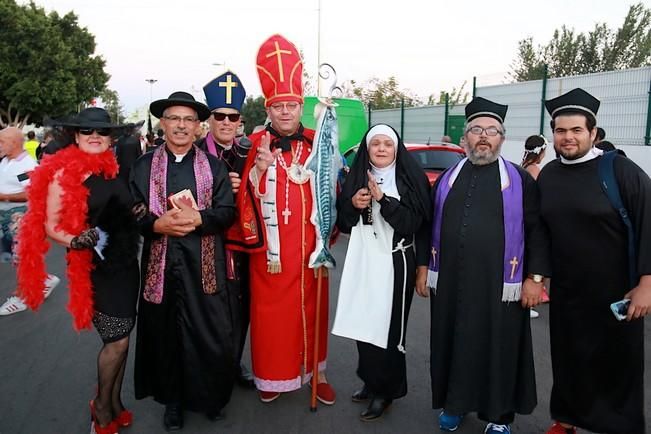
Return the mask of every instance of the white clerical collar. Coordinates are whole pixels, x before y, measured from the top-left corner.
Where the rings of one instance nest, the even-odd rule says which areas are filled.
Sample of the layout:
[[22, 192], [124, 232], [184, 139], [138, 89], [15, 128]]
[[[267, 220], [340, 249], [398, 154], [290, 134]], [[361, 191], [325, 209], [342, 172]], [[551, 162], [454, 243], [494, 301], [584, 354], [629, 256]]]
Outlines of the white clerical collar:
[[175, 158], [175, 162], [178, 163], [182, 162], [183, 158], [187, 155], [187, 151], [186, 153], [180, 154], [174, 154]]
[[603, 154], [603, 150], [599, 149], [593, 146], [585, 155], [577, 159], [573, 160], [568, 160], [561, 155], [560, 160], [562, 164], [571, 165], [578, 164], [589, 161], [598, 157]]

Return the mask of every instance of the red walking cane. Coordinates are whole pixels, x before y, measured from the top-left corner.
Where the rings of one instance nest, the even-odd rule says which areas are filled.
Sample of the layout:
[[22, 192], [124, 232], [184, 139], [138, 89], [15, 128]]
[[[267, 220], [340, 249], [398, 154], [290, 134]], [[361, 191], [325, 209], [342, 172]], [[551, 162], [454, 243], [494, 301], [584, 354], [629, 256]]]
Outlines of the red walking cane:
[[317, 398], [318, 376], [318, 364], [320, 324], [320, 313], [322, 282], [323, 273], [322, 272], [322, 265], [317, 270], [317, 281], [316, 304], [315, 327], [314, 347], [313, 366], [311, 384], [312, 384], [311, 397], [310, 412], [317, 412]]

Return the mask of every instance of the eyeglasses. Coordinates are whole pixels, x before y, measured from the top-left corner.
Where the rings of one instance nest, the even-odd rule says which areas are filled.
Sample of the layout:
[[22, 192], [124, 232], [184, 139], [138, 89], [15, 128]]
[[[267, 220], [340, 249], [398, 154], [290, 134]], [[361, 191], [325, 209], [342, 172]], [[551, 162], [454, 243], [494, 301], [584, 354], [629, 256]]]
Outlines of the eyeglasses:
[[281, 112], [285, 109], [288, 111], [292, 111], [296, 110], [299, 106], [300, 104], [297, 102], [288, 102], [286, 103], [275, 103], [270, 106], [271, 109], [277, 112]]
[[164, 119], [174, 123], [179, 123], [182, 121], [186, 123], [193, 123], [198, 121], [198, 118], [191, 116], [186, 116], [184, 117], [173, 115], [169, 116], [165, 116]]
[[474, 126], [472, 127], [467, 129], [466, 131], [478, 136], [484, 133], [488, 136], [492, 136], [491, 137], [503, 134], [503, 132], [496, 127], [493, 126], [485, 128], [478, 126]]
[[218, 121], [223, 121], [227, 118], [228, 118], [230, 122], [237, 122], [240, 118], [241, 115], [238, 113], [233, 113], [229, 114], [218, 112], [212, 112], [213, 118]]
[[88, 128], [81, 128], [77, 130], [81, 135], [87, 135], [85, 136], [92, 135], [94, 131], [95, 132], [99, 135], [105, 137], [110, 135], [111, 133], [111, 129], [105, 128], [98, 129]]

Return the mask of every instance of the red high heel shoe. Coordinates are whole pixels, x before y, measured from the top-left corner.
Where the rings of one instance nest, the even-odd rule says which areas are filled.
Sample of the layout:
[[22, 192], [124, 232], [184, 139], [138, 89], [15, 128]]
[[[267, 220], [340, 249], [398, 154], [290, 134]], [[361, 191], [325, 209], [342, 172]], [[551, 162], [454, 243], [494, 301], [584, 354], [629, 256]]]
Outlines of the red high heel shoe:
[[130, 411], [125, 409], [113, 420], [117, 423], [118, 427], [128, 427], [132, 424], [133, 420], [133, 413]]
[[100, 426], [100, 425], [97, 419], [94, 404], [94, 400], [91, 400], [89, 403], [91, 414], [91, 428], [95, 434], [118, 434], [118, 425], [116, 420], [111, 421], [108, 425], [104, 427]]

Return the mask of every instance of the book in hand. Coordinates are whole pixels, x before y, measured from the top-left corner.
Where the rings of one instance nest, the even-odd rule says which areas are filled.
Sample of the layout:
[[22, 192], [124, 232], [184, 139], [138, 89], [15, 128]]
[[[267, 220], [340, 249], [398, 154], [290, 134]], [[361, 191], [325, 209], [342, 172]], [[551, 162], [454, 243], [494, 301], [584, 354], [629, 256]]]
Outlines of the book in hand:
[[194, 209], [198, 211], [199, 209], [197, 203], [194, 198], [192, 192], [188, 189], [184, 189], [168, 197], [168, 203], [171, 208], [180, 209], [180, 204], [183, 204]]

